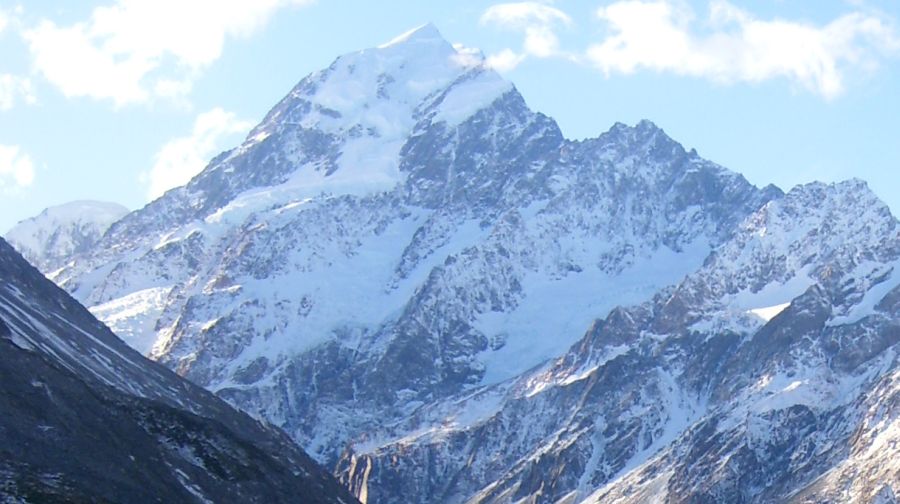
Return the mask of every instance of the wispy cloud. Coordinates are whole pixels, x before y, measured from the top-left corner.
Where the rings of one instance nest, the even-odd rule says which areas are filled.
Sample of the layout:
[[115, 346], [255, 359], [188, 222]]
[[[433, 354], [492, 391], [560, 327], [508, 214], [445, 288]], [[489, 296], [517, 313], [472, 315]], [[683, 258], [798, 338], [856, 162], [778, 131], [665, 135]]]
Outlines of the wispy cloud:
[[[7, 111], [11, 109], [19, 103], [32, 104], [36, 103], [37, 101], [33, 88], [32, 81], [29, 77], [7, 73], [0, 73], [0, 112]], [[21, 23], [20, 17], [24, 8], [20, 5], [10, 10], [5, 10], [0, 7], [0, 36], [6, 30], [14, 30], [18, 29]]]
[[218, 107], [197, 116], [190, 135], [174, 139], [168, 142], [156, 153], [154, 167], [141, 175], [141, 182], [147, 185], [148, 200], [161, 196], [166, 190], [185, 184], [205, 167], [210, 158], [222, 149], [223, 142], [233, 135], [247, 132], [252, 126], [252, 122], [240, 120], [232, 113]]
[[524, 40], [520, 52], [508, 48], [488, 57], [488, 64], [501, 71], [510, 70], [529, 57], [545, 58], [562, 55], [556, 29], [561, 25], [572, 25], [572, 19], [564, 12], [546, 3], [534, 2], [501, 3], [490, 7], [481, 15], [481, 23], [494, 25], [523, 32]]
[[885, 22], [873, 16], [856, 12], [842, 16], [823, 26], [777, 19], [763, 20], [723, 0], [710, 1], [708, 18], [701, 23], [687, 5], [664, 0], [654, 1], [625, 0], [597, 10], [597, 17], [608, 25], [610, 34], [601, 42], [591, 46], [586, 54], [591, 63], [608, 74], [618, 73], [629, 74], [642, 69], [706, 78], [722, 83], [760, 82], [776, 78], [785, 78], [830, 100], [844, 91], [845, 74], [857, 68], [874, 66], [885, 52], [899, 49], [898, 40]]
[[27, 104], [32, 104], [36, 103], [36, 98], [33, 92], [32, 84], [30, 78], [8, 74], [0, 74], [0, 111], [5, 111], [9, 110], [19, 102], [23, 102]]
[[701, 16], [684, 0], [618, 0], [596, 10], [596, 18], [605, 28], [605, 35], [585, 49], [565, 50], [559, 46], [558, 29], [572, 26], [572, 18], [564, 12], [546, 3], [528, 2], [499, 4], [489, 8], [481, 18], [482, 23], [523, 30], [525, 36], [522, 51], [505, 49], [488, 57], [498, 70], [510, 70], [529, 57], [559, 57], [596, 67], [608, 76], [649, 71], [701, 78], [724, 84], [744, 82], [756, 83], [780, 78], [827, 99], [832, 99], [845, 92], [847, 76], [857, 71], [875, 69], [887, 58], [900, 53], [900, 39], [889, 22], [874, 12], [853, 11], [822, 25], [778, 18], [763, 19], [724, 0], [713, 0], [708, 3], [708, 12]]
[[35, 175], [34, 165], [31, 158], [27, 153], [23, 152], [19, 146], [13, 145], [0, 145], [0, 193], [7, 194], [28, 187], [33, 183]]
[[285, 7], [310, 3], [310, 0], [119, 0], [112, 5], [94, 8], [88, 20], [67, 26], [59, 26], [51, 20], [43, 20], [23, 33], [31, 54], [34, 68], [67, 96], [112, 100], [117, 105], [144, 102], [156, 96], [169, 97], [189, 92], [192, 82], [201, 71], [220, 57], [227, 38], [248, 37], [265, 25], [274, 13]]

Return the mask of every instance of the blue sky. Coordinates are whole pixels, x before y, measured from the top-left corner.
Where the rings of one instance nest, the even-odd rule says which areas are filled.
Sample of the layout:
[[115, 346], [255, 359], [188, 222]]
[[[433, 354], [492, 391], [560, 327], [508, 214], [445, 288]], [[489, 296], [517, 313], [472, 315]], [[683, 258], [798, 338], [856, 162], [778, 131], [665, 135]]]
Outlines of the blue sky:
[[480, 48], [493, 66], [516, 85], [532, 108], [553, 116], [570, 139], [597, 136], [617, 121], [632, 124], [647, 117], [686, 146], [762, 185], [772, 182], [786, 189], [805, 181], [862, 178], [897, 212], [900, 201], [900, 3], [895, 0], [617, 0], [503, 2], [459, 0], [452, 2], [342, 0], [111, 0], [67, 2], [0, 0], [0, 232], [48, 206], [78, 199], [113, 200], [135, 209], [200, 170], [211, 156], [232, 146], [304, 75], [326, 66], [339, 54], [374, 46], [425, 22], [433, 22], [450, 42]]

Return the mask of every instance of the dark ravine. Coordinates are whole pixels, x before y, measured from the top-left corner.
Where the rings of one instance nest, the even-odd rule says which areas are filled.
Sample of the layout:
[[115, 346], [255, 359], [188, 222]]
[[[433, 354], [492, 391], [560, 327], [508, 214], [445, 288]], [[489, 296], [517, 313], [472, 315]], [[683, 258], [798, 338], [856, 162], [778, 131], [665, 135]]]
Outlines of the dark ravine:
[[69, 296], [33, 268], [4, 241], [0, 239], [0, 381], [3, 385], [0, 400], [0, 498], [5, 502], [107, 502], [111, 503], [270, 502], [353, 503], [355, 499], [281, 432], [247, 417], [211, 394], [187, 382], [130, 349]]

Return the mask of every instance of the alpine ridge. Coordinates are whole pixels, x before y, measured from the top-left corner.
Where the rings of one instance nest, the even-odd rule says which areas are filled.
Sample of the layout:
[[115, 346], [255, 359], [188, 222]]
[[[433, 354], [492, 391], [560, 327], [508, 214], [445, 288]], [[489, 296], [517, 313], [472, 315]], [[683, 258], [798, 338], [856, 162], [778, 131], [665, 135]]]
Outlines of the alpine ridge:
[[615, 125], [594, 139], [568, 141], [552, 119], [530, 109], [515, 87], [487, 66], [480, 52], [446, 42], [430, 24], [380, 46], [339, 57], [330, 67], [303, 78], [235, 148], [219, 155], [192, 181], [117, 221], [93, 247], [51, 276], [138, 350], [244, 410], [282, 428], [367, 503], [497, 502], [892, 502], [897, 493], [898, 377], [900, 227], [889, 210], [862, 181], [763, 188], [683, 147], [650, 121]]
[[30, 262], [43, 271], [51, 272], [61, 267], [71, 258], [90, 249], [114, 222], [128, 213], [128, 209], [115, 203], [91, 201], [77, 201], [46, 209], [40, 215], [20, 222], [6, 233], [6, 239]]

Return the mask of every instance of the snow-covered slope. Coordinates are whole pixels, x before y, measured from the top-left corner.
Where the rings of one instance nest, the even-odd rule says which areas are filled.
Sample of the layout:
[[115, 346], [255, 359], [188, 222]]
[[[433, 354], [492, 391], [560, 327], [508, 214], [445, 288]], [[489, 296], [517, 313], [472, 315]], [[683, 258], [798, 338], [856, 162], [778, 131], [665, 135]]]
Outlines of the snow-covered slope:
[[39, 215], [20, 222], [6, 233], [5, 238], [28, 260], [44, 272], [51, 272], [62, 266], [74, 256], [90, 249], [100, 238], [113, 222], [117, 221], [128, 213], [128, 209], [115, 203], [92, 201], [76, 201], [44, 209]]
[[[216, 158], [195, 179], [115, 223], [97, 245], [53, 277], [133, 345], [201, 386], [282, 427], [322, 462], [337, 464], [343, 480], [368, 502], [572, 502], [640, 487], [641, 495], [668, 495], [674, 500], [778, 501], [826, 472], [839, 483], [858, 466], [821, 463], [780, 464], [774, 452], [798, 453], [795, 406], [809, 408], [818, 452], [839, 455], [859, 417], [891, 394], [870, 392], [892, 367], [895, 316], [880, 309], [897, 285], [898, 226], [888, 209], [859, 181], [801, 186], [785, 194], [775, 187], [760, 188], [678, 144], [651, 122], [615, 126], [593, 140], [566, 140], [553, 120], [529, 109], [515, 88], [485, 66], [479, 53], [451, 46], [428, 24], [382, 46], [339, 57], [330, 67], [303, 79], [238, 146]], [[703, 454], [754, 451], [756, 441], [775, 447], [757, 450], [745, 465], [716, 473]], [[723, 433], [713, 451], [702, 440], [721, 427]], [[888, 432], [869, 427], [872, 440]], [[743, 471], [754, 476], [746, 481], [732, 478]]]
[[281, 432], [234, 410], [218, 398], [143, 357], [122, 342], [71, 297], [50, 282], [0, 238], [0, 380], [0, 500], [6, 502], [283, 502], [352, 503], [354, 499]]
[[[889, 445], [895, 433], [900, 322], [895, 305], [900, 294], [900, 278], [894, 270], [900, 259], [900, 225], [863, 183], [852, 181], [835, 185], [812, 184], [799, 187], [748, 217], [730, 240], [719, 246], [696, 272], [641, 306], [617, 309], [590, 329], [579, 342], [555, 362], [503, 384], [478, 389], [442, 402], [421, 407], [407, 419], [359, 437], [341, 460], [343, 479], [370, 502], [390, 502], [402, 495], [406, 502], [456, 501], [501, 503], [532, 499], [536, 502], [758, 502], [873, 502], [877, 494], [897, 491], [897, 450]], [[787, 307], [767, 321], [750, 310], [757, 302], [786, 302]]]

